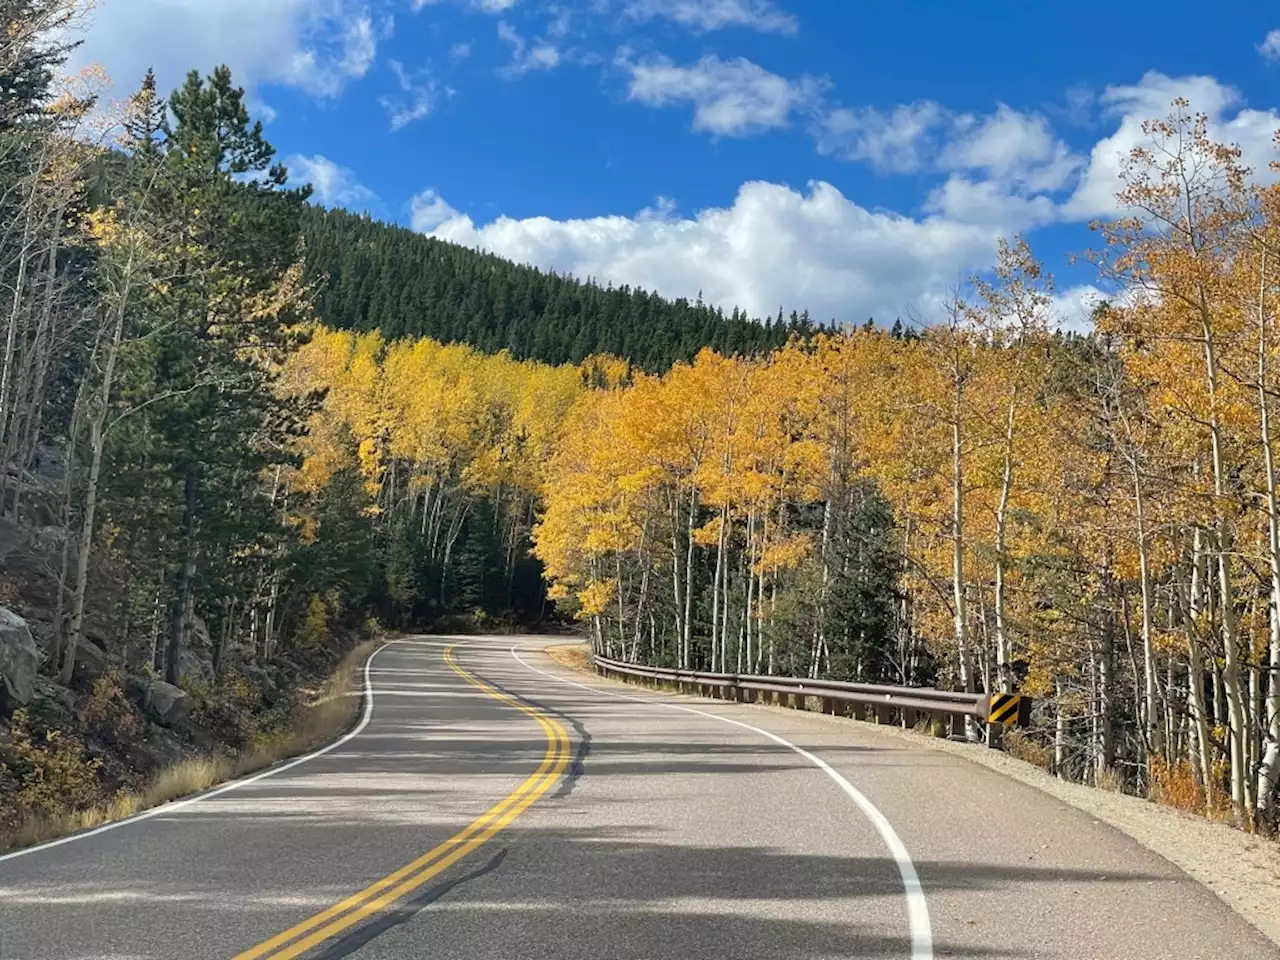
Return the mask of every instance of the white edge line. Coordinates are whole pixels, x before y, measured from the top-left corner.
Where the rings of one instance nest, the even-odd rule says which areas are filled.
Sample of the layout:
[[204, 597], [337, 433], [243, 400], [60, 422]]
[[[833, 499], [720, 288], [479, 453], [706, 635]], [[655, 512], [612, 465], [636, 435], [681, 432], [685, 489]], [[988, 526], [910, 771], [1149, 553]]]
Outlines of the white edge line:
[[846, 778], [821, 758], [774, 733], [747, 723], [666, 700], [637, 697], [568, 679], [532, 665], [521, 657], [518, 645], [513, 645], [510, 654], [526, 668], [558, 682], [619, 699], [660, 706], [721, 721], [753, 732], [790, 749], [824, 772], [858, 807], [874, 827], [891, 854], [899, 871], [906, 898], [913, 960], [933, 960], [933, 942], [930, 917], [922, 885], [917, 871], [904, 844], [885, 815]]
[[128, 825], [171, 813], [286, 771], [324, 755], [358, 736], [368, 724], [372, 716], [374, 695], [371, 677], [371, 665], [377, 655], [392, 645], [408, 641], [391, 639], [373, 652], [365, 662], [363, 673], [364, 710], [359, 723], [350, 731], [339, 739], [315, 751], [242, 779], [232, 781], [194, 796], [160, 805], [127, 818], [109, 822], [98, 827], [0, 855], [0, 863], [98, 835]]

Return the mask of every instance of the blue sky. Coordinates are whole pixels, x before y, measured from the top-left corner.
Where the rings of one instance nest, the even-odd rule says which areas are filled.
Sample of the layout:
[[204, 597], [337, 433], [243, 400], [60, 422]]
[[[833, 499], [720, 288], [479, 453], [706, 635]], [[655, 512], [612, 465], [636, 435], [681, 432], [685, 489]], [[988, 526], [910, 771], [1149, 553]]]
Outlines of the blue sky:
[[1262, 176], [1269, 176], [1280, 74], [1280, 15], [1261, 4], [1165, 2], [1155, 18], [1139, 4], [741, 0], [99, 0], [76, 63], [100, 62], [125, 94], [148, 65], [172, 88], [188, 68], [228, 62], [268, 122], [269, 135], [297, 176], [315, 182], [318, 198], [543, 267], [650, 288], [765, 313], [809, 308], [819, 320], [933, 314], [951, 284], [991, 263], [997, 237], [1021, 231], [1058, 277], [1061, 319], [1077, 325], [1097, 287], [1095, 276], [1066, 257], [1091, 245], [1088, 220], [1112, 213], [1117, 160], [1142, 140], [1141, 120], [1163, 115], [1176, 95], [1210, 116], [1212, 134], [1241, 145]]

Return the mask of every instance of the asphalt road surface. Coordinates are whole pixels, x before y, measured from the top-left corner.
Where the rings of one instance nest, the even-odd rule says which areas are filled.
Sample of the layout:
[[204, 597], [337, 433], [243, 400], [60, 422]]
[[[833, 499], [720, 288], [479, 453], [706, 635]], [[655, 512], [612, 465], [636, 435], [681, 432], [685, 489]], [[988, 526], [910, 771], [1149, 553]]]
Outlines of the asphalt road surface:
[[575, 960], [899, 958], [1060, 958], [1064, 960], [1280, 960], [1280, 953], [1206, 890], [1165, 861], [1083, 813], [977, 765], [889, 738], [859, 725], [726, 703], [663, 695], [585, 676], [553, 663], [542, 651], [546, 638], [430, 639], [394, 642], [377, 653], [367, 673], [373, 696], [359, 730], [318, 756], [152, 816], [0, 860], [0, 957], [6, 960], [353, 957], [363, 960]]

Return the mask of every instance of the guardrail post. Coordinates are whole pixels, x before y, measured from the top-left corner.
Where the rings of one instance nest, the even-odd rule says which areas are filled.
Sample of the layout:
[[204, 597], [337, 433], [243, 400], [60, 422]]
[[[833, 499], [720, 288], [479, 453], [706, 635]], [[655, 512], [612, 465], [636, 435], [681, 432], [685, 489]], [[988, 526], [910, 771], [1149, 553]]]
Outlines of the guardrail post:
[[875, 722], [878, 724], [887, 724], [891, 722], [891, 707], [887, 704], [879, 703], [875, 705]]

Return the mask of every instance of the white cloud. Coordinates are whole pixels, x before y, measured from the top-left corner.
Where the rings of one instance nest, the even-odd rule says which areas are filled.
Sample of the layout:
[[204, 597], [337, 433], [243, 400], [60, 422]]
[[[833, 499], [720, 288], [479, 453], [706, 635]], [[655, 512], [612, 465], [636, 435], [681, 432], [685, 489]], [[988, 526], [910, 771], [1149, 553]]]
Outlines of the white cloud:
[[1280, 126], [1280, 115], [1274, 110], [1261, 111], [1242, 107], [1239, 91], [1208, 76], [1190, 76], [1173, 78], [1151, 70], [1135, 85], [1108, 87], [1100, 97], [1110, 118], [1120, 120], [1116, 131], [1093, 146], [1087, 167], [1076, 190], [1064, 207], [1065, 217], [1081, 220], [1116, 212], [1116, 195], [1121, 187], [1121, 172], [1124, 161], [1135, 147], [1149, 143], [1152, 138], [1142, 130], [1144, 121], [1167, 118], [1175, 98], [1187, 99], [1192, 111], [1205, 114], [1208, 119], [1208, 135], [1215, 140], [1240, 145], [1243, 162], [1253, 168], [1256, 180], [1269, 182], [1275, 178], [1269, 164], [1275, 157], [1273, 139]]
[[957, 221], [974, 224], [986, 224], [1006, 232], [1022, 231], [1054, 221], [1058, 215], [1057, 206], [1052, 198], [1044, 195], [1026, 195], [1019, 192], [1010, 184], [990, 179], [975, 179], [962, 174], [952, 174], [945, 182], [930, 192], [924, 206], [925, 210]]
[[939, 164], [946, 170], [979, 170], [1002, 182], [1015, 184], [1031, 191], [1058, 190], [1065, 186], [1082, 163], [1053, 132], [1044, 116], [1020, 112], [1000, 103], [995, 113], [981, 119], [968, 115], [956, 119], [953, 125], [955, 132], [939, 158]]
[[931, 317], [958, 276], [990, 265], [1003, 225], [965, 223], [936, 215], [918, 219], [862, 208], [825, 182], [813, 182], [803, 191], [763, 181], [743, 184], [730, 207], [705, 209], [682, 219], [667, 200], [634, 216], [608, 216], [562, 221], [541, 217], [519, 220], [503, 217], [482, 226], [452, 208], [433, 190], [414, 199], [411, 222], [421, 231], [522, 262], [616, 284], [640, 285], [673, 297], [692, 297], [701, 289], [706, 299], [727, 309], [739, 304], [757, 317], [775, 313], [779, 307], [811, 310], [816, 319], [861, 321], [871, 316], [888, 321], [912, 308]]
[[815, 122], [814, 130], [819, 152], [842, 160], [867, 162], [875, 169], [888, 172], [913, 172], [925, 165], [936, 151], [939, 129], [949, 118], [949, 113], [935, 102], [926, 100], [898, 106], [886, 113], [872, 107], [841, 108], [830, 111]]
[[410, 205], [410, 220], [412, 228], [418, 232], [430, 234], [446, 223], [454, 222], [464, 218], [433, 189], [429, 189], [412, 198]]
[[434, 108], [438, 94], [438, 85], [427, 71], [408, 72], [399, 61], [391, 60], [387, 66], [394, 73], [404, 97], [382, 97], [379, 102], [389, 114], [392, 132], [398, 131], [413, 122], [429, 115]]
[[312, 184], [314, 198], [324, 206], [339, 206], [357, 209], [365, 209], [378, 200], [375, 193], [360, 183], [353, 171], [317, 154], [313, 156], [295, 155], [286, 158], [285, 163], [290, 171], [290, 182], [295, 184], [308, 182]]
[[149, 67], [154, 67], [162, 90], [175, 88], [193, 66], [206, 73], [221, 62], [229, 65], [237, 82], [250, 88], [267, 82], [292, 86], [326, 98], [338, 94], [346, 84], [365, 75], [376, 59], [378, 36], [366, 9], [356, 0], [178, 0], [111, 0], [94, 10], [82, 46], [73, 53], [71, 65], [75, 69], [93, 60], [99, 61], [115, 81], [114, 95], [120, 99], [131, 93]]
[[500, 21], [497, 28], [499, 38], [512, 46], [512, 60], [498, 72], [504, 76], [513, 77], [537, 70], [551, 70], [560, 64], [562, 58], [559, 49], [545, 40], [537, 40], [530, 48], [514, 28], [507, 21]]
[[464, 59], [470, 57], [472, 50], [472, 45], [469, 43], [455, 43], [450, 50], [450, 55], [456, 59]]
[[638, 20], [661, 18], [669, 19], [696, 31], [706, 32], [731, 27], [743, 27], [761, 32], [794, 35], [798, 30], [798, 22], [794, 16], [780, 9], [770, 0], [633, 0], [626, 6], [626, 14]]
[[1063, 188], [1082, 163], [1053, 132], [1046, 118], [998, 104], [995, 113], [983, 117], [951, 111], [931, 100], [899, 105], [885, 112], [873, 107], [833, 109], [818, 118], [812, 126], [819, 152], [844, 160], [865, 162], [881, 172], [908, 173], [931, 169], [947, 172], [979, 171], [1011, 188], [1032, 193]]
[[1260, 54], [1266, 59], [1270, 61], [1280, 61], [1280, 29], [1274, 29], [1269, 32], [1261, 43], [1257, 47]]
[[1061, 330], [1087, 333], [1093, 329], [1092, 313], [1100, 302], [1116, 299], [1092, 284], [1084, 284], [1071, 287], [1056, 293], [1052, 296], [1051, 315]]
[[642, 62], [633, 60], [628, 50], [622, 50], [614, 62], [629, 74], [628, 99], [654, 107], [687, 102], [694, 106], [694, 129], [721, 136], [744, 137], [787, 126], [794, 111], [810, 108], [818, 101], [826, 82], [809, 76], [794, 82], [769, 72], [745, 58], [723, 61], [712, 55], [705, 56], [692, 66], [682, 67], [662, 55]]

